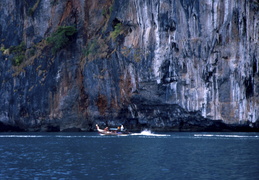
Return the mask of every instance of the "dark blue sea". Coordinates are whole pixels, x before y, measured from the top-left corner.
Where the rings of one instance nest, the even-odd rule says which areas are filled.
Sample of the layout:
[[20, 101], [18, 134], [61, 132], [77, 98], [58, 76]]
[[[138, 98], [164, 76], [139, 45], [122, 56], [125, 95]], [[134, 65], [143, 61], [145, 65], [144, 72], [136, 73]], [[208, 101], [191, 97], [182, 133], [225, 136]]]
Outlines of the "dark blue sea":
[[109, 136], [102, 136], [95, 132], [81, 133], [0, 133], [0, 179], [23, 179], [27, 180], [34, 179], [59, 179], [64, 180], [69, 179], [86, 179], [93, 180], [97, 179], [112, 180], [174, 180], [254, 180], [259, 180], [259, 133], [156, 133], [144, 132], [126, 136], [115, 137]]

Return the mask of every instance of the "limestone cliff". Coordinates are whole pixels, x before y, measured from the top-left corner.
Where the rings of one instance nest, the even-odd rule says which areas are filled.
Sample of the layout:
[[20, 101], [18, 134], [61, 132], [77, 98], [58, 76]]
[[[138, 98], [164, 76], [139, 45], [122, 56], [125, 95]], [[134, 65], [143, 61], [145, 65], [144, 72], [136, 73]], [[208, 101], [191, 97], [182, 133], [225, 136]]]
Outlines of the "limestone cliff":
[[259, 62], [258, 58], [259, 20], [259, 0], [253, 0], [105, 0], [0, 0], [0, 38], [1, 42], [0, 61], [0, 118], [1, 126], [18, 128], [29, 131], [92, 130], [96, 122], [102, 125], [116, 125], [123, 124], [133, 129], [148, 127], [159, 130], [216, 130], [229, 129], [226, 124], [243, 125], [250, 130], [258, 128], [259, 116]]

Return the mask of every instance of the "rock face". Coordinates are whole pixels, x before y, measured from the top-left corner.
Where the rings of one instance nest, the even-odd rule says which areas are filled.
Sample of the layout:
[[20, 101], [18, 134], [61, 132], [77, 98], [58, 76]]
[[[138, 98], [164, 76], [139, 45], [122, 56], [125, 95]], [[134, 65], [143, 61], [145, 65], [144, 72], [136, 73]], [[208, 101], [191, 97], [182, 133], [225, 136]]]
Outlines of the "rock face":
[[[33, 0], [0, 0], [0, 38], [1, 42], [0, 61], [0, 122], [8, 127], [12, 126], [21, 130], [34, 131], [93, 130], [96, 122], [102, 125], [118, 125], [122, 123], [133, 129], [140, 129], [144, 127], [150, 127], [157, 130], [179, 131], [200, 130], [233, 130], [233, 127], [244, 127], [248, 130], [258, 130], [259, 114], [259, 50], [258, 45], [259, 33], [259, 0], [246, 1], [242, 0], [217, 0], [211, 1], [201, 0], [105, 0]], [[60, 27], [66, 28], [75, 27], [77, 31], [74, 35], [66, 32], [62, 35]], [[59, 36], [55, 43], [49, 43], [48, 38], [53, 38], [56, 32]]]

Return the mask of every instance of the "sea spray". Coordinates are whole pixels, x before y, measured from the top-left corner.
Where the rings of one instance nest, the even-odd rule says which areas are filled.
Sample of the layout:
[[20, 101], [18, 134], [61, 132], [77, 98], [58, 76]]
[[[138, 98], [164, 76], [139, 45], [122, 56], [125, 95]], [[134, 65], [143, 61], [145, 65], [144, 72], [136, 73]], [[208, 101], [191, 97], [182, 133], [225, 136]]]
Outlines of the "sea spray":
[[171, 135], [163, 134], [155, 134], [151, 132], [151, 130], [146, 129], [144, 130], [139, 133], [134, 133], [130, 135], [146, 136], [169, 136]]

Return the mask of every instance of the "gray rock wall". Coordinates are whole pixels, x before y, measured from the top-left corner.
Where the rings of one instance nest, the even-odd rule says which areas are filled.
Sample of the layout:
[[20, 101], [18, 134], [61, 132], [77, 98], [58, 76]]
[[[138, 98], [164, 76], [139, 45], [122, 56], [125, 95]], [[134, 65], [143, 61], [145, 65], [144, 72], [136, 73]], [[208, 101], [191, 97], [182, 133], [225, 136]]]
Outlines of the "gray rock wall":
[[258, 32], [258, 1], [168, 1], [134, 1], [130, 6], [135, 8], [122, 9], [118, 16], [123, 21], [129, 22], [135, 25], [132, 33], [125, 38], [124, 46], [134, 47], [135, 43], [146, 51], [152, 51], [152, 56], [149, 60], [146, 71], [153, 70], [151, 74], [142, 73], [138, 76], [140, 84], [145, 81], [156, 80], [157, 84], [165, 91], [158, 97], [165, 102], [171, 104], [177, 104], [189, 111], [201, 111], [203, 116], [213, 119], [221, 119], [228, 123], [235, 123], [248, 120], [255, 122], [258, 118]]

